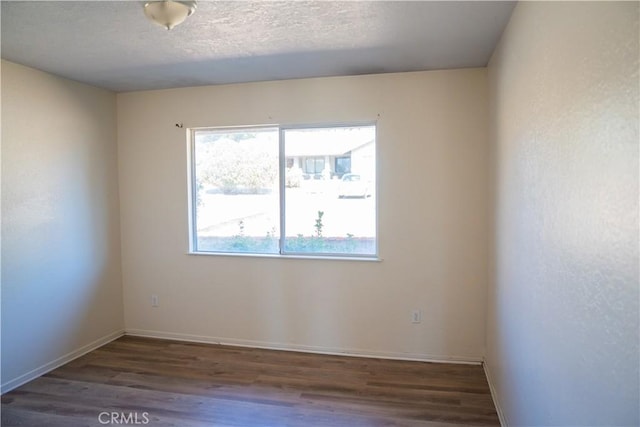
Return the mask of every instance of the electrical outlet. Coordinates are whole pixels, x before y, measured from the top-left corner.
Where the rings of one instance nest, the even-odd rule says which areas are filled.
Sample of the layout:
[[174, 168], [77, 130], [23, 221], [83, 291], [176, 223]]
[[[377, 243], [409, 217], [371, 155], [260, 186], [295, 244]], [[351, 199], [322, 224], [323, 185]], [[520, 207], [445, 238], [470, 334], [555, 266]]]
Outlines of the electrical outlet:
[[158, 307], [159, 305], [159, 299], [158, 295], [155, 295], [155, 294], [151, 296], [151, 303], [152, 307]]
[[417, 324], [422, 322], [422, 313], [420, 309], [415, 309], [411, 311], [411, 323]]

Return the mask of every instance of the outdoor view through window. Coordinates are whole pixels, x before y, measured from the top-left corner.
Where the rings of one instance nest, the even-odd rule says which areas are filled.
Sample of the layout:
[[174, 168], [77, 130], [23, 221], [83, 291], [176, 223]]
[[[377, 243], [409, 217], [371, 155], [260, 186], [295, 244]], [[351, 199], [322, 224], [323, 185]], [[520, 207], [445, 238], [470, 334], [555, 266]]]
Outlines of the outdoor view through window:
[[197, 129], [192, 132], [193, 250], [197, 252], [365, 256], [376, 256], [376, 194], [375, 125], [362, 126], [270, 128]]

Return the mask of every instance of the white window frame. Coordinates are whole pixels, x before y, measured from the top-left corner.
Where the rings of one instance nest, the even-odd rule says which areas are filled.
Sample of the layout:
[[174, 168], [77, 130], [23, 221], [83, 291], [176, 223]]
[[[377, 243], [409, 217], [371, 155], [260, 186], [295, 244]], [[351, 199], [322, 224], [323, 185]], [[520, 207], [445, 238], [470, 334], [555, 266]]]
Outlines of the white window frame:
[[[379, 181], [378, 154], [378, 126], [377, 121], [366, 121], [364, 122], [330, 123], [323, 123], [307, 125], [280, 125], [270, 124], [264, 125], [191, 127], [187, 129], [187, 153], [188, 213], [189, 243], [188, 254], [193, 255], [218, 256], [282, 258], [319, 259], [370, 261], [382, 261], [379, 257], [378, 193]], [[285, 251], [286, 227], [285, 223], [286, 219], [285, 199], [286, 195], [285, 174], [286, 168], [285, 145], [285, 132], [289, 130], [361, 127], [373, 126], [375, 130], [375, 209], [374, 213], [375, 229], [375, 254], [357, 254], [314, 252], [297, 252]], [[278, 169], [279, 217], [279, 253], [242, 252], [204, 251], [197, 250], [197, 208], [195, 204], [197, 199], [195, 144], [195, 133], [199, 131], [208, 130], [217, 132], [251, 130], [253, 129], [271, 129], [278, 130], [278, 144], [279, 148]]]

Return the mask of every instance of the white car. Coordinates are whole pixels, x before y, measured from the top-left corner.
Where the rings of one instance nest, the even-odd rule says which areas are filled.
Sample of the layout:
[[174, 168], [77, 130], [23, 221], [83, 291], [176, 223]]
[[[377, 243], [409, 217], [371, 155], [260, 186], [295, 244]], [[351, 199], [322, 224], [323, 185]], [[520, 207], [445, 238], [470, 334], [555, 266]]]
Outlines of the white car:
[[338, 196], [339, 198], [352, 197], [360, 197], [365, 198], [370, 196], [371, 181], [363, 180], [359, 174], [348, 173], [343, 176], [339, 185]]

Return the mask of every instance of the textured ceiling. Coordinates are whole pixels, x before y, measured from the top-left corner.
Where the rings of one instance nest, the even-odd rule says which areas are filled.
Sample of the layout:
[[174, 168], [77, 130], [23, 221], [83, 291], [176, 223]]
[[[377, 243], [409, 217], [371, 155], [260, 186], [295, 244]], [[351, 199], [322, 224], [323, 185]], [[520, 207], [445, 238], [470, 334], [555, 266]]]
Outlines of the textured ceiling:
[[116, 91], [125, 91], [311, 77], [425, 70], [485, 66], [510, 16], [514, 2], [341, 1], [259, 1], [199, 1], [196, 13], [170, 32], [147, 21], [139, 1], [85, 1], [65, 2], [1, 1], [1, 52], [3, 58], [72, 79]]

